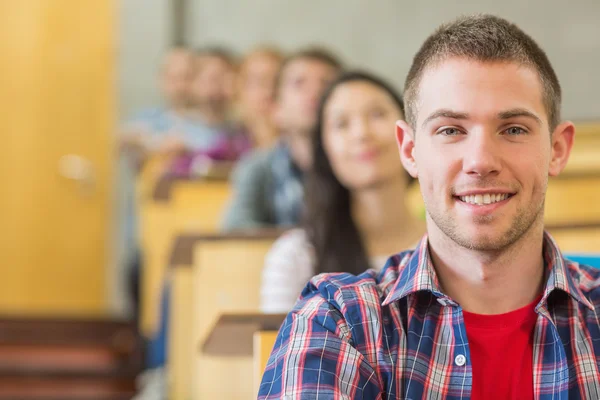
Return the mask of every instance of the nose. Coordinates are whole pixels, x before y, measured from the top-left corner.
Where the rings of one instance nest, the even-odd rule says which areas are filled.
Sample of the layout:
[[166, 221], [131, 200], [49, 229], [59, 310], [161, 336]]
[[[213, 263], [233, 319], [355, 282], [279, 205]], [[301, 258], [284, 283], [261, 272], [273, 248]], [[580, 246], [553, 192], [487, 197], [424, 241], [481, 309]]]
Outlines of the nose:
[[499, 152], [500, 143], [497, 143], [495, 135], [484, 132], [479, 132], [470, 136], [467, 142], [467, 146], [463, 160], [463, 172], [472, 175], [477, 175], [483, 177], [494, 174], [498, 174], [502, 167]]
[[368, 122], [366, 118], [358, 116], [352, 120], [350, 133], [352, 138], [358, 141], [366, 141], [370, 134]]

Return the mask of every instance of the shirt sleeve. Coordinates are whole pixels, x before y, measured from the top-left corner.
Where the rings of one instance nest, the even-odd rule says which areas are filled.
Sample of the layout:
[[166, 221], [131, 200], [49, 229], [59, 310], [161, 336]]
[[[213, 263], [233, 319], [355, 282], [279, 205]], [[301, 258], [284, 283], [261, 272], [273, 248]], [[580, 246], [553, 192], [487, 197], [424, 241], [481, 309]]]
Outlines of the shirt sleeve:
[[378, 375], [362, 354], [353, 346], [349, 326], [340, 311], [326, 301], [318, 293], [314, 292], [306, 296], [287, 317], [280, 330], [273, 350], [267, 364], [259, 390], [258, 398], [262, 400], [273, 399], [297, 400], [320, 399], [383, 399], [382, 388]]
[[312, 247], [308, 241], [304, 230], [296, 229], [287, 232], [276, 241], [266, 256], [262, 275], [261, 290], [261, 310], [266, 313], [287, 313], [292, 309], [300, 294], [314, 274], [314, 259]]
[[264, 153], [256, 153], [250, 155], [239, 162], [235, 169], [232, 177], [233, 193], [224, 216], [222, 224], [222, 231], [231, 231], [241, 229], [254, 229], [270, 225], [266, 205], [267, 200], [265, 194], [268, 177], [268, 169], [263, 166], [268, 161]]

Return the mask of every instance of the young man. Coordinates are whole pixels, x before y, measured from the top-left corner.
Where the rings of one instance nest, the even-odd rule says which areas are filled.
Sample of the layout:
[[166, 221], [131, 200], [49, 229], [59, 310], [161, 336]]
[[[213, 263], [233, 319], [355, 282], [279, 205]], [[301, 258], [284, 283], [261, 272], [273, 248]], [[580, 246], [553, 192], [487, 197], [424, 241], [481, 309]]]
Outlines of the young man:
[[126, 123], [122, 130], [121, 141], [123, 146], [128, 150], [145, 151], [146, 148], [151, 147], [151, 143], [164, 134], [188, 114], [190, 105], [190, 87], [194, 73], [194, 60], [192, 52], [188, 49], [176, 47], [168, 51], [161, 66], [158, 78], [158, 83], [162, 97], [163, 105], [144, 110]]
[[189, 97], [189, 107], [185, 116], [186, 118], [173, 126], [160, 143], [160, 150], [167, 153], [198, 152], [209, 152], [222, 146], [222, 142], [234, 131], [233, 126], [229, 118], [233, 97], [233, 84], [235, 80], [236, 64], [235, 57], [225, 49], [217, 47], [206, 47], [195, 52], [193, 61], [194, 71], [188, 87]]
[[315, 121], [318, 102], [322, 93], [330, 81], [334, 79], [341, 69], [341, 64], [334, 56], [320, 49], [311, 49], [296, 53], [286, 60], [281, 69], [276, 91], [275, 118], [281, 137], [279, 142], [273, 150], [258, 152], [240, 163], [233, 176], [234, 194], [224, 219], [223, 226], [224, 230], [242, 230], [270, 226], [291, 226], [299, 224], [303, 197], [302, 176], [303, 171], [310, 167], [310, 138]]
[[392, 256], [379, 277], [370, 271], [357, 277], [345, 274], [315, 276], [303, 293], [303, 297], [282, 326], [260, 388], [260, 399], [600, 399], [600, 327], [598, 317], [600, 302], [600, 271], [565, 260], [551, 237], [543, 229], [544, 200], [548, 177], [558, 175], [567, 163], [574, 136], [573, 123], [560, 121], [561, 86], [546, 56], [536, 43], [516, 26], [495, 16], [466, 17], [444, 26], [428, 38], [415, 57], [406, 81], [407, 120], [398, 122], [396, 131], [402, 164], [419, 181], [426, 208], [427, 234], [414, 250]]

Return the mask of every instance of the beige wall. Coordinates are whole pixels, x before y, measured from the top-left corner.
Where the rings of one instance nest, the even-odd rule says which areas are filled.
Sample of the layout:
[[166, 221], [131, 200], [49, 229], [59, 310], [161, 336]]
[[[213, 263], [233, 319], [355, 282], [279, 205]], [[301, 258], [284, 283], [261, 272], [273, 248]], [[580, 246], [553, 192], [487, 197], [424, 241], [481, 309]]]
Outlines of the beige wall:
[[145, 107], [156, 105], [160, 100], [156, 84], [156, 76], [161, 58], [171, 41], [170, 0], [119, 0], [120, 9], [119, 32], [119, 46], [117, 55], [119, 79], [118, 83], [120, 108], [119, 113], [122, 119], [127, 117]]
[[[195, 46], [207, 43], [222, 43], [242, 52], [260, 42], [270, 42], [291, 50], [308, 43], [323, 43], [338, 51], [350, 65], [373, 69], [401, 87], [413, 55], [426, 36], [440, 23], [464, 13], [490, 12], [513, 20], [534, 36], [547, 52], [558, 73], [564, 89], [564, 113], [567, 118], [600, 118], [600, 0], [469, 0], [458, 2], [439, 0], [408, 1], [404, 0], [301, 0], [292, 1], [270, 0], [187, 0], [189, 9], [186, 34], [188, 42]], [[124, 53], [121, 62], [121, 98], [123, 109], [128, 111], [156, 101], [156, 94], [152, 89], [156, 58], [168, 41], [168, 24], [161, 15], [168, 0], [123, 0], [124, 19], [122, 41]]]

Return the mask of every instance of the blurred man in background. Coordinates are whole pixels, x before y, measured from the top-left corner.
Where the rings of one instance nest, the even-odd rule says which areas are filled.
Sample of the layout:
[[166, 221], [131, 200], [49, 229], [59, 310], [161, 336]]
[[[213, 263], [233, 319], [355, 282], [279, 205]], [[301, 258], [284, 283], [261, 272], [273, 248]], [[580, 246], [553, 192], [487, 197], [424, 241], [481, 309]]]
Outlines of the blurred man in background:
[[274, 122], [275, 98], [276, 83], [283, 60], [283, 54], [276, 49], [268, 47], [258, 47], [246, 55], [240, 66], [237, 82], [237, 98], [236, 111], [241, 125], [251, 138], [254, 148], [269, 149], [276, 143], [279, 133]]
[[311, 165], [310, 148], [310, 135], [315, 122], [318, 103], [321, 95], [327, 86], [341, 70], [341, 62], [329, 52], [319, 49], [309, 49], [291, 55], [284, 63], [281, 69], [276, 91], [275, 114], [275, 123], [282, 137], [274, 149], [256, 153], [239, 164], [233, 176], [234, 194], [224, 219], [223, 229], [228, 231], [250, 229], [272, 226], [294, 226], [300, 221], [303, 193], [302, 174]]
[[158, 141], [161, 135], [171, 130], [173, 126], [179, 125], [185, 118], [190, 108], [190, 87], [194, 73], [194, 57], [191, 51], [179, 46], [168, 51], [161, 67], [158, 79], [158, 83], [163, 101], [162, 105], [144, 110], [127, 122], [122, 130], [121, 143], [129, 154], [134, 154], [139, 157], [148, 150], [158, 146]]

